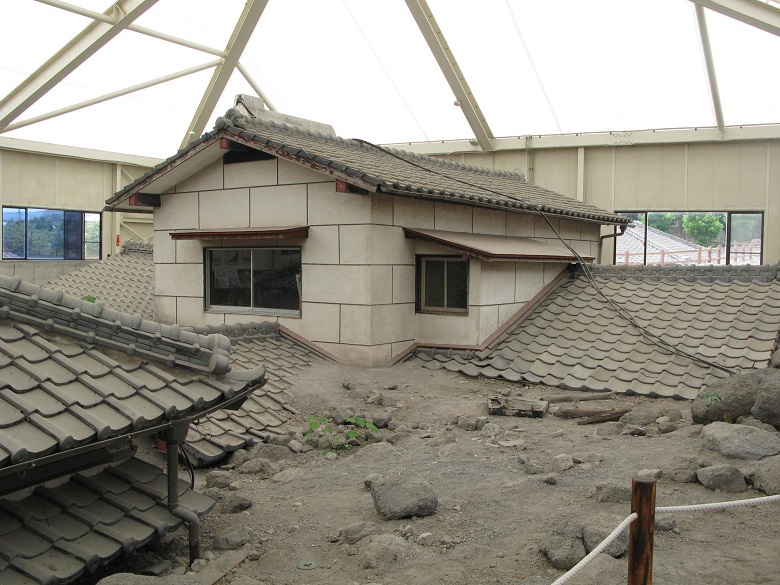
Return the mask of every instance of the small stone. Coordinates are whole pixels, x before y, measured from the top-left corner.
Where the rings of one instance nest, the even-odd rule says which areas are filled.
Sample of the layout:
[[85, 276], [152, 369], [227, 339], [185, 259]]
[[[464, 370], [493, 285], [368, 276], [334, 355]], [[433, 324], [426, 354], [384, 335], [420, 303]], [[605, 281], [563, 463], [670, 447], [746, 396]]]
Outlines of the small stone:
[[395, 390], [398, 388], [398, 384], [393, 383], [384, 387], [385, 390]]
[[198, 573], [205, 569], [209, 562], [201, 558], [194, 560], [190, 567], [193, 572]]
[[503, 558], [505, 557], [505, 553], [501, 552], [498, 552], [496, 556], [499, 558]]
[[658, 424], [658, 430], [660, 434], [665, 434], [673, 432], [677, 430], [677, 424], [673, 422], [669, 421], [670, 422], [662, 422]]
[[655, 468], [650, 468], [646, 469], [638, 470], [637, 475], [643, 477], [656, 478], [656, 479], [661, 477], [663, 473], [661, 469]]
[[557, 429], [550, 434], [551, 437], [560, 437], [565, 435], [565, 432], [561, 429]]
[[453, 505], [453, 510], [459, 512], [463, 511], [462, 510], [462, 507], [459, 505], [455, 505], [454, 507]]
[[560, 454], [553, 457], [551, 467], [554, 472], [562, 472], [572, 468], [574, 465], [574, 461], [572, 456], [568, 454]]
[[234, 479], [234, 475], [228, 471], [216, 470], [206, 474], [206, 486], [209, 488], [227, 488]]
[[236, 481], [232, 483], [227, 487], [232, 491], [238, 491], [242, 488], [242, 483], [238, 481]]
[[324, 458], [329, 461], [333, 461], [337, 459], [337, 454], [334, 452], [330, 452], [326, 454], [325, 454]]
[[541, 478], [543, 483], [550, 485], [556, 485], [558, 481], [558, 474], [556, 473], [550, 473], [548, 474], [547, 474]]
[[303, 503], [301, 502], [294, 502], [292, 506], [299, 507], [303, 506]]
[[639, 425], [627, 424], [624, 428], [621, 433], [622, 435], [637, 436], [646, 436], [647, 432], [645, 428]]
[[392, 414], [388, 412], [382, 412], [372, 417], [372, 422], [377, 428], [381, 429], [388, 428], [389, 423], [392, 419]]
[[367, 476], [364, 480], [364, 484], [365, 488], [370, 490], [372, 485], [383, 478], [382, 474], [372, 473]]
[[545, 469], [538, 461], [529, 460], [524, 466], [524, 470], [526, 474], [535, 475], [543, 473]]
[[303, 448], [303, 444], [297, 440], [293, 439], [287, 444], [288, 449], [294, 453], [301, 453]]
[[666, 516], [655, 520], [655, 530], [658, 532], [674, 531], [677, 527], [675, 519], [670, 516]]
[[333, 419], [333, 423], [336, 425], [341, 425], [345, 423], [347, 418], [354, 418], [356, 414], [354, 407], [350, 405], [343, 405], [336, 408], [334, 412]]
[[434, 543], [434, 539], [433, 534], [429, 532], [426, 532], [419, 535], [416, 541], [418, 545], [425, 546], [430, 546]]

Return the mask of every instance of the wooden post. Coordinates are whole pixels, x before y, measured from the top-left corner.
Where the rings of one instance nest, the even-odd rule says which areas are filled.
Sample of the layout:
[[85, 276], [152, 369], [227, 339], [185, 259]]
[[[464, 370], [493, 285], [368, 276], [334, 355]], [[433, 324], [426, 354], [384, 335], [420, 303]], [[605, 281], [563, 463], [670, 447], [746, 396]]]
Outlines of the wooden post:
[[697, 251], [697, 265], [701, 265], [702, 263], [702, 248], [698, 248]]
[[656, 480], [646, 477], [635, 477], [632, 481], [632, 488], [631, 511], [637, 513], [638, 517], [630, 526], [628, 574], [628, 585], [652, 585], [653, 544], [656, 489]]

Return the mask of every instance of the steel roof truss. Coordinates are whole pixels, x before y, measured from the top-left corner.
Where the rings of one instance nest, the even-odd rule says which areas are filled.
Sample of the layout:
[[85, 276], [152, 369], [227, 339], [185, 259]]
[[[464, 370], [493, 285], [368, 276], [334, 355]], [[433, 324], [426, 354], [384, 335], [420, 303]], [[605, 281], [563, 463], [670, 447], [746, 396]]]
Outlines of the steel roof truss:
[[765, 31], [780, 37], [780, 9], [772, 5], [755, 0], [690, 0], [691, 2]]

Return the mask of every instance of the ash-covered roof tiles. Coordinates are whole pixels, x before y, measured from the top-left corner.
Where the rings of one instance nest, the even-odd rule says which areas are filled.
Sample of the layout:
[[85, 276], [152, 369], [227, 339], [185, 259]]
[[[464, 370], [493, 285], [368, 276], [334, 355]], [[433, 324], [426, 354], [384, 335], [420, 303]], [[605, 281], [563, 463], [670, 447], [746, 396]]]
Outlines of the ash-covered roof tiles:
[[315, 168], [347, 181], [354, 180], [359, 188], [368, 186], [376, 191], [418, 198], [528, 213], [543, 212], [554, 215], [617, 225], [627, 225], [630, 219], [526, 182], [522, 174], [469, 166], [428, 156], [381, 148], [361, 140], [343, 138], [306, 130], [283, 123], [244, 116], [232, 108], [217, 121], [214, 129], [118, 192], [106, 202], [109, 209], [139, 190], [144, 189], [157, 178], [188, 157], [188, 153], [200, 150], [209, 143], [225, 138], [234, 140], [253, 148]]
[[118, 311], [130, 314], [138, 314], [144, 319], [150, 320], [154, 319], [153, 310], [153, 292], [154, 268], [151, 244], [135, 241], [127, 241], [123, 247], [122, 253], [109, 258], [92, 263], [84, 267], [61, 276], [43, 286], [50, 289], [61, 289], [67, 294], [80, 298], [92, 297]]
[[603, 391], [691, 399], [717, 379], [727, 377], [733, 372], [766, 367], [774, 350], [780, 328], [780, 283], [777, 266], [693, 267], [617, 267], [596, 267], [593, 271], [595, 282], [605, 296], [627, 309], [639, 324], [675, 348], [701, 359], [692, 360], [655, 345], [628, 322], [599, 294], [580, 270], [557, 289], [529, 315], [489, 348], [480, 352], [459, 353], [421, 350], [418, 354], [428, 368], [444, 368], [470, 375], [536, 383], [576, 390]]

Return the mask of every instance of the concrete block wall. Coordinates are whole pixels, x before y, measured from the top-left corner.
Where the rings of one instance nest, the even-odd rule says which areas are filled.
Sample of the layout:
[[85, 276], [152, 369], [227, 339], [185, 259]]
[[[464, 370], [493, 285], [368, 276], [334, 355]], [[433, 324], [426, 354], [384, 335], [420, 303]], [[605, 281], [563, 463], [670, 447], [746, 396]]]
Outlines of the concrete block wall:
[[[530, 216], [379, 194], [339, 193], [333, 178], [281, 159], [224, 165], [220, 160], [178, 184], [174, 191], [161, 197], [162, 206], [155, 211], [155, 317], [164, 322], [192, 325], [274, 320], [348, 362], [380, 366], [415, 342], [477, 346], [535, 295], [565, 265], [470, 261], [470, 305], [468, 315], [415, 314], [415, 254], [454, 254], [452, 250], [406, 238], [402, 227], [531, 237], [558, 241], [544, 220]], [[204, 248], [247, 246], [299, 247], [302, 252], [302, 300], [300, 317], [279, 316], [238, 309], [230, 312], [206, 311], [204, 301]], [[275, 239], [228, 241], [171, 240], [170, 232], [174, 230], [296, 226], [309, 225], [309, 238], [295, 240]], [[554, 220], [557, 231], [575, 246], [589, 253], [598, 240], [598, 227], [583, 226], [580, 222]]]

